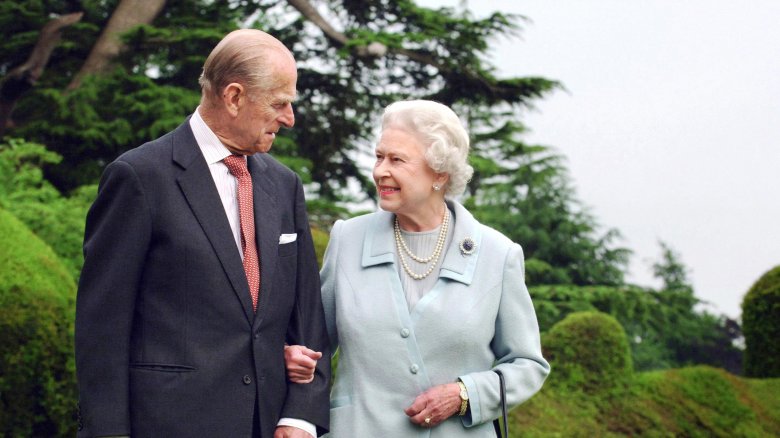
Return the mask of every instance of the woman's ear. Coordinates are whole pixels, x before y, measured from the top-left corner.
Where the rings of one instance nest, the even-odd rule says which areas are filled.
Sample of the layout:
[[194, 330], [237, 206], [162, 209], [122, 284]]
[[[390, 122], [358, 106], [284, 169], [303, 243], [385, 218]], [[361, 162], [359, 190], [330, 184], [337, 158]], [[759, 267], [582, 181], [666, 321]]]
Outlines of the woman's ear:
[[437, 185], [443, 188], [447, 186], [446, 185], [449, 180], [449, 174], [447, 173], [437, 173], [434, 181], [435, 185]]

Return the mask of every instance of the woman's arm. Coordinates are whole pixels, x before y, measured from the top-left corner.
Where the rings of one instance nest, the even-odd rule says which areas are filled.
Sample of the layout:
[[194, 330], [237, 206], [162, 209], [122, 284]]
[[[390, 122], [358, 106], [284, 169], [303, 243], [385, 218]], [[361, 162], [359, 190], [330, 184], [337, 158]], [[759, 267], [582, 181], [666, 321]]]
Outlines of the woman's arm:
[[[550, 366], [542, 355], [538, 323], [532, 301], [524, 280], [524, 260], [522, 248], [516, 244], [511, 244], [506, 257], [503, 268], [501, 298], [495, 323], [495, 333], [491, 346], [496, 359], [495, 368], [502, 370], [506, 383], [506, 399], [508, 407], [513, 407], [527, 400], [540, 389], [550, 371]], [[498, 374], [490, 370], [480, 372], [472, 373], [459, 377], [467, 389], [469, 397], [469, 412], [462, 418], [466, 427], [497, 419], [501, 412]]]
[[299, 345], [285, 345], [285, 361], [288, 377], [291, 382], [301, 384], [313, 382], [317, 361], [322, 357], [322, 353], [310, 349], [305, 346]]

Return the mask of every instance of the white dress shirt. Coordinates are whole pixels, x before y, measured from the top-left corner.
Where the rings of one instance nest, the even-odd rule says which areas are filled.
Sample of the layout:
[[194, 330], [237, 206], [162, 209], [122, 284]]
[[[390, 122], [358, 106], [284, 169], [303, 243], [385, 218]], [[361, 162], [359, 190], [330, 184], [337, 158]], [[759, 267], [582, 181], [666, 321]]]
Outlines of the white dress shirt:
[[[243, 260], [243, 252], [241, 243], [239, 210], [237, 198], [237, 180], [230, 172], [222, 160], [232, 154], [221, 142], [214, 132], [210, 129], [200, 115], [198, 106], [190, 119], [190, 125], [197, 143], [207, 163], [226, 213], [238, 250]], [[316, 426], [304, 420], [288, 418], [281, 418], [277, 426], [292, 426], [303, 430], [316, 438]]]

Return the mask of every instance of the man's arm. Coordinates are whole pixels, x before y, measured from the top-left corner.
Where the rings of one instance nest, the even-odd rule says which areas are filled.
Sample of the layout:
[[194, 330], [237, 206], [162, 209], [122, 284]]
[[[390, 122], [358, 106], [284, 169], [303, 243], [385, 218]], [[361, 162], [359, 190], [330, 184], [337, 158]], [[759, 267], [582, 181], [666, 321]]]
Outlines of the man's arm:
[[151, 231], [149, 210], [139, 178], [131, 166], [126, 162], [118, 161], [109, 165], [102, 176], [97, 197], [87, 216], [84, 245], [85, 260], [79, 284], [76, 313], [75, 342], [80, 411], [80, 435], [93, 436], [130, 435], [128, 375], [129, 345], [135, 302]]
[[[296, 302], [287, 335], [288, 344], [305, 345], [313, 350], [321, 352], [326, 359], [330, 357], [324, 315], [320, 293], [320, 285], [318, 267], [307, 216], [302, 184], [296, 176], [295, 217], [298, 247], [296, 290]], [[313, 382], [306, 384], [288, 384], [287, 398], [281, 416], [287, 418], [301, 419], [316, 425], [320, 434], [327, 432], [329, 415], [330, 360], [319, 360], [316, 365]]]

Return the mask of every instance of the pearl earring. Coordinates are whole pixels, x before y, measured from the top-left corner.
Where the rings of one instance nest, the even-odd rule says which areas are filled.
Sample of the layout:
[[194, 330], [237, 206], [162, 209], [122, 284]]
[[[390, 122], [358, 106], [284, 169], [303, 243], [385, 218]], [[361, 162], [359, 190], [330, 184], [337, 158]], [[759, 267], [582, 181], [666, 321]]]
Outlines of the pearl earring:
[[434, 191], [438, 191], [442, 188], [437, 184], [434, 184], [433, 187]]

